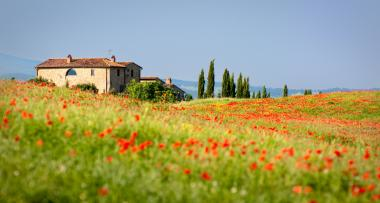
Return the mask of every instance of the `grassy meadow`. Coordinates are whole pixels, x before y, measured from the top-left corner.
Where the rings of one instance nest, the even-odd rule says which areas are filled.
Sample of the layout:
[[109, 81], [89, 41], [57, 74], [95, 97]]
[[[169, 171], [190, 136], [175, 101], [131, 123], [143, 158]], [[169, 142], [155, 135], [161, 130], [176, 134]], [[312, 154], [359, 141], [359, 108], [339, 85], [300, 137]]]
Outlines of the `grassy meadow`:
[[1, 80], [0, 85], [0, 202], [311, 202], [380, 202], [380, 91], [368, 91], [324, 94], [271, 99], [208, 99], [172, 104], [142, 102], [119, 96], [94, 94], [46, 85]]

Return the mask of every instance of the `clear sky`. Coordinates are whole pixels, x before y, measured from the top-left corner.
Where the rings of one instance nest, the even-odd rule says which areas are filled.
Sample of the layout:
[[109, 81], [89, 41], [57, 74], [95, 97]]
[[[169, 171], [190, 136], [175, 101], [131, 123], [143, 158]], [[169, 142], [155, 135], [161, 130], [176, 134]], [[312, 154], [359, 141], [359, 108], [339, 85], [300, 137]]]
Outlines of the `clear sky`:
[[251, 85], [265, 85], [273, 87], [282, 87], [286, 82], [290, 88], [327, 88], [334, 87], [365, 88], [380, 87], [380, 0], [323, 0], [313, 1], [305, 0], [225, 1], [219, 0], [179, 1], [146, 1], [142, 0], [126, 1], [66, 0], [62, 1], [48, 0], [0, 0], [0, 53], [42, 61], [48, 58], [64, 57], [69, 53], [76, 57], [110, 57], [113, 53], [120, 60], [133, 60], [144, 68], [142, 75], [156, 75], [164, 78], [168, 76], [185, 80], [197, 80], [201, 68], [207, 69], [210, 59], [216, 58], [216, 80], [220, 80], [225, 66], [236, 75], [240, 72], [250, 77]]

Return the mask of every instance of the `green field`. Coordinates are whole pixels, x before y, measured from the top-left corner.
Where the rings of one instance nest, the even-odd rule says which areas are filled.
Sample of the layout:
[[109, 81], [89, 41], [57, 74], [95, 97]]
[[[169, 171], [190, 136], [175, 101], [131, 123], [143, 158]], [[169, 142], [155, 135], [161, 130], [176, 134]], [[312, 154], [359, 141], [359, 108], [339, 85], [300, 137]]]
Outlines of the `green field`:
[[57, 87], [12, 81], [0, 81], [0, 114], [2, 118], [0, 126], [0, 202], [322, 202], [372, 202], [380, 199], [380, 91], [371, 91], [323, 94], [272, 99], [207, 99], [173, 104], [147, 103], [111, 95], [98, 95]]

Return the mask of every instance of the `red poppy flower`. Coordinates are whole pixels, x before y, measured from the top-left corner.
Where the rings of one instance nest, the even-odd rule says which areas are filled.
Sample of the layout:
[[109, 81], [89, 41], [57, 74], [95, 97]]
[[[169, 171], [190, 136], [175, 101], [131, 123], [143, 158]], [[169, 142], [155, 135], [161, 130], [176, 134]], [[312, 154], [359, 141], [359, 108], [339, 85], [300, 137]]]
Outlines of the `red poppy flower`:
[[292, 190], [293, 192], [298, 194], [302, 193], [302, 186], [296, 185], [298, 186], [294, 186]]
[[19, 142], [21, 138], [19, 135], [16, 135], [14, 139], [16, 141], [14, 142]]
[[98, 190], [98, 194], [101, 196], [107, 196], [109, 192], [107, 188], [105, 187], [103, 187]]
[[372, 183], [373, 184], [368, 185], [367, 188], [368, 191], [373, 191], [375, 189], [376, 185]]
[[184, 171], [184, 174], [189, 175], [187, 174], [191, 174], [191, 170], [189, 169], [184, 169], [183, 173]]
[[372, 200], [374, 200], [375, 201], [380, 200], [380, 194], [376, 194], [372, 196]]
[[140, 119], [140, 117], [137, 113], [135, 116], [135, 120], [137, 123]]
[[274, 164], [272, 163], [267, 163], [264, 167], [264, 169], [268, 171], [272, 171], [274, 168]]
[[12, 99], [10, 102], [11, 107], [12, 106], [15, 106], [16, 104], [16, 99]]
[[105, 132], [100, 132], [98, 135], [98, 137], [103, 138], [105, 137]]
[[4, 117], [3, 120], [3, 124], [6, 125], [9, 123], [9, 119], [6, 117]]
[[42, 139], [38, 139], [40, 140], [37, 140], [36, 144], [38, 147], [42, 147], [44, 143]]
[[209, 181], [213, 178], [206, 172], [203, 172], [201, 175], [202, 179], [208, 181]]
[[250, 167], [251, 170], [256, 170], [258, 166], [257, 163], [256, 164], [255, 162], [251, 164]]
[[67, 130], [68, 131], [64, 131], [66, 132], [64, 133], [67, 138], [70, 138], [71, 137], [73, 133], [71, 131]]
[[113, 157], [111, 156], [109, 156], [106, 158], [107, 162], [111, 163], [113, 159]]
[[369, 159], [370, 157], [370, 153], [368, 149], [367, 148], [363, 157], [365, 160]]
[[356, 185], [352, 185], [351, 190], [351, 192], [353, 196], [357, 196], [362, 194], [365, 193], [366, 189], [363, 187], [358, 186]]
[[159, 149], [164, 149], [165, 148], [165, 144], [163, 143], [161, 143], [158, 145]]
[[335, 150], [334, 152], [337, 157], [340, 157], [341, 156], [341, 152], [339, 150]]

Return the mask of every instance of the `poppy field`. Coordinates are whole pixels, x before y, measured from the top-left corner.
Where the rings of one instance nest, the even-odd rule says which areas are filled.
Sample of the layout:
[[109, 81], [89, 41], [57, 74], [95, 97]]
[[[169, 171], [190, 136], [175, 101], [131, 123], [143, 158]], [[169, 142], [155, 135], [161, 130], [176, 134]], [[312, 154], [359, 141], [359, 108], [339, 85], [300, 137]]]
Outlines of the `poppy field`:
[[380, 91], [343, 92], [303, 96], [292, 96], [284, 98], [250, 99], [205, 99], [172, 104], [142, 102], [120, 96], [95, 94], [41, 84], [0, 80], [0, 202], [309, 202], [380, 202]]

